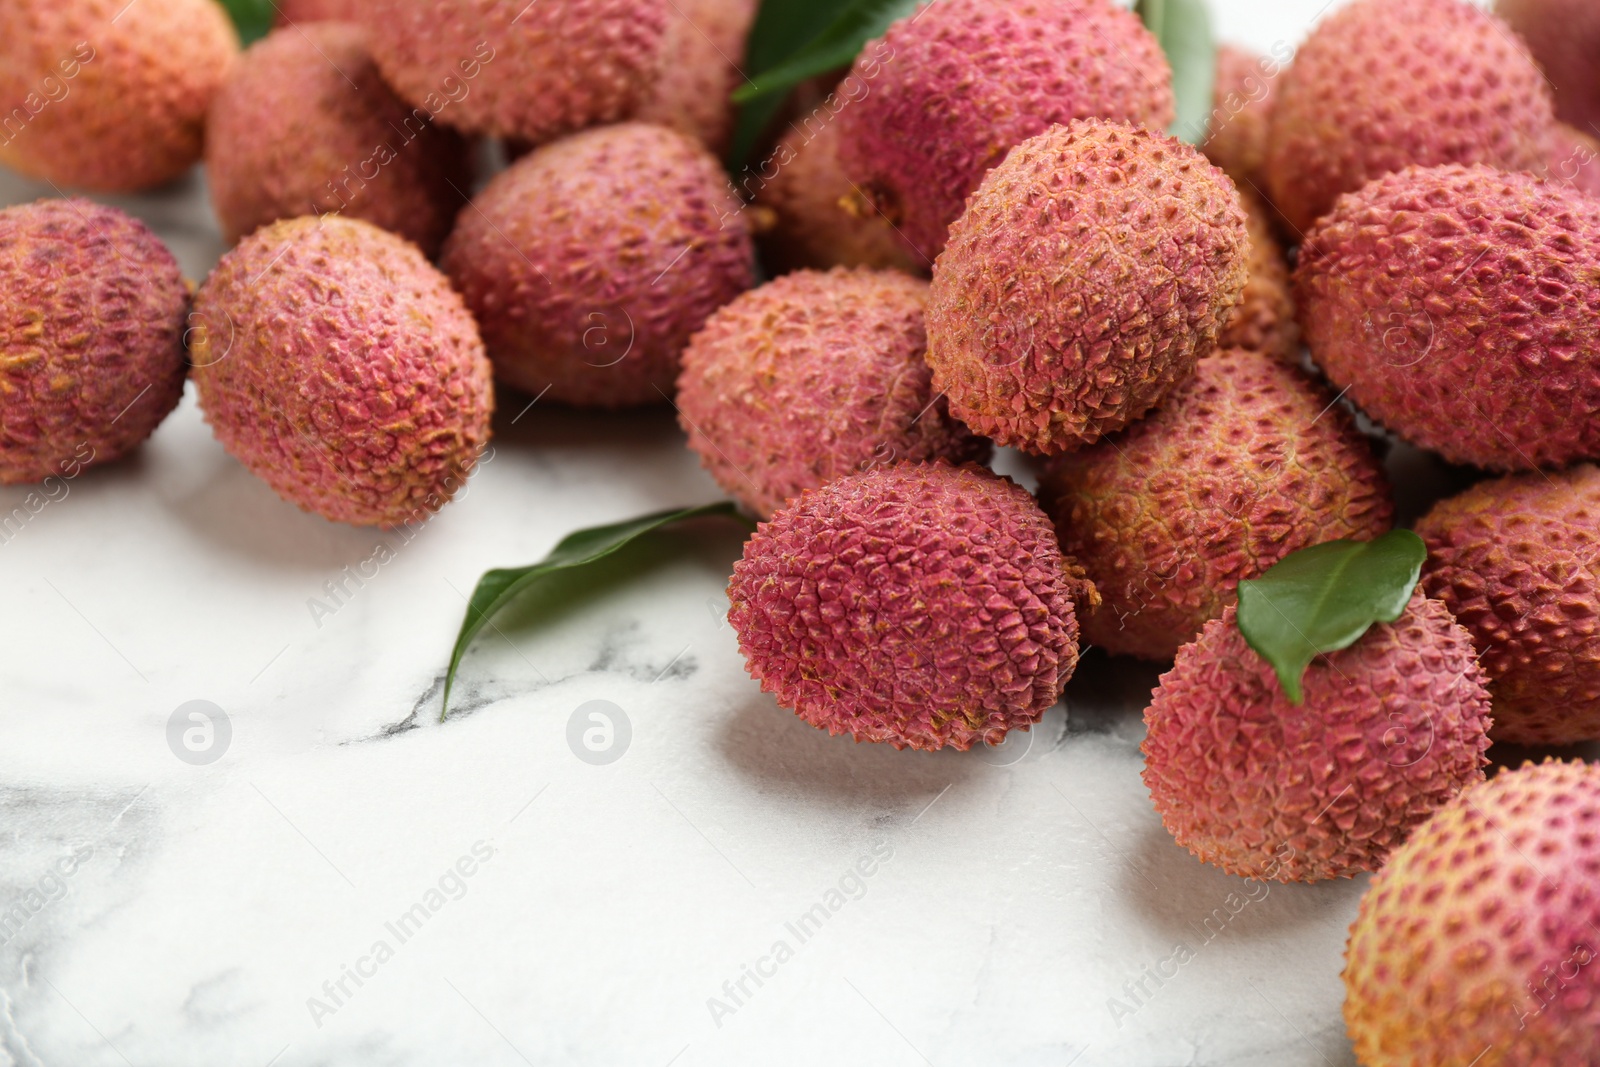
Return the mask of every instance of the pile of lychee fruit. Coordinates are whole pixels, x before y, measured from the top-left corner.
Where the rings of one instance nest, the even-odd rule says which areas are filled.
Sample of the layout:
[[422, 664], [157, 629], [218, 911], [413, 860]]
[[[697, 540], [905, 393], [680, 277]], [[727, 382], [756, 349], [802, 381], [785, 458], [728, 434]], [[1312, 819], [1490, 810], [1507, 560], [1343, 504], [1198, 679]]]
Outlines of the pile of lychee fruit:
[[[383, 527], [425, 521], [460, 489], [489, 441], [494, 381], [541, 401], [595, 410], [674, 404], [690, 445], [722, 488], [762, 522], [734, 570], [730, 616], [752, 677], [811, 725], [922, 750], [998, 743], [1058, 702], [1085, 645], [1172, 665], [1146, 713], [1145, 781], [1171, 834], [1200, 858], [1244, 877], [1310, 881], [1377, 871], [1349, 941], [1346, 1019], [1365, 1065], [1600, 1065], [1600, 771], [1578, 760], [1484, 774], [1490, 741], [1561, 747], [1600, 735], [1600, 312], [1600, 7], [1591, 0], [1352, 0], [1323, 17], [1299, 50], [1265, 58], [1223, 48], [1209, 130], [1199, 150], [1174, 138], [1173, 76], [1156, 38], [1113, 0], [936, 0], [868, 44], [853, 67], [805, 83], [748, 166], [724, 169], [753, 0], [280, 0], [283, 27], [244, 52], [216, 0], [7, 0], [0, 4], [0, 162], [62, 188], [114, 193], [167, 183], [204, 159], [210, 196], [233, 249], [196, 289], [153, 233], [118, 210], [65, 196], [0, 212], [0, 484], [33, 484], [128, 454], [174, 409], [190, 376], [218, 441], [286, 500], [336, 521]], [[1238, 628], [1236, 588], [1302, 548], [1385, 534], [1396, 514], [1380, 455], [1393, 439], [1435, 454], [1474, 484], [1415, 523], [1429, 556], [1404, 613], [1310, 664], [1297, 702]], [[996, 445], [1037, 458], [1038, 495], [987, 469]]]

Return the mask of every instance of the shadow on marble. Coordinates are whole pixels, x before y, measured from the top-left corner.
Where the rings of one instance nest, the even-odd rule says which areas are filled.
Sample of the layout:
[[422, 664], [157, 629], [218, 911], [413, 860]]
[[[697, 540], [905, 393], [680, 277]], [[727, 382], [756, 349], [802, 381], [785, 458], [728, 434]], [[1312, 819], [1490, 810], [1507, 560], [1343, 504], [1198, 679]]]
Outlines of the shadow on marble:
[[0, 486], [0, 517], [18, 508], [27, 509], [31, 497], [36, 508], [40, 500], [58, 504], [76, 493], [100, 492], [114, 490], [121, 485], [131, 485], [141, 481], [148, 476], [153, 461], [148, 447], [141, 446], [117, 460], [100, 463], [81, 469], [79, 473], [69, 478], [54, 476], [35, 482]]
[[1127, 657], [1109, 655], [1102, 649], [1091, 647], [1084, 654], [1065, 692], [1069, 734], [1090, 733], [1112, 735], [1137, 742], [1142, 740], [1144, 733], [1143, 714], [1161, 674], [1168, 667]]
[[727, 717], [716, 745], [731, 767], [761, 789], [776, 790], [796, 798], [814, 810], [917, 811], [946, 788], [958, 784], [983, 767], [974, 753], [898, 751], [885, 744], [859, 743], [848, 736], [834, 736], [801, 720], [792, 712], [778, 706], [769, 694], [756, 692], [739, 703]]
[[[354, 527], [332, 522], [303, 510], [279, 497], [273, 489], [218, 447], [208, 475], [192, 490], [168, 503], [169, 511], [199, 537], [236, 556], [276, 567], [315, 573], [347, 563], [352, 556], [370, 549], [384, 534], [375, 528]], [[430, 535], [426, 525], [416, 533], [420, 539]]]
[[678, 425], [674, 410], [668, 403], [620, 411], [583, 410], [533, 396], [496, 383], [496, 410], [493, 421], [493, 439], [496, 445], [518, 448], [635, 449], [641, 447], [686, 450], [685, 435]]
[[1198, 951], [1221, 936], [1270, 943], [1291, 939], [1297, 930], [1326, 926], [1326, 908], [1361, 892], [1365, 879], [1341, 879], [1311, 884], [1257, 881], [1236, 876], [1201, 861], [1173, 840], [1158, 820], [1139, 829], [1120, 876], [1121, 888], [1146, 923], [1177, 941], [1185, 941]]

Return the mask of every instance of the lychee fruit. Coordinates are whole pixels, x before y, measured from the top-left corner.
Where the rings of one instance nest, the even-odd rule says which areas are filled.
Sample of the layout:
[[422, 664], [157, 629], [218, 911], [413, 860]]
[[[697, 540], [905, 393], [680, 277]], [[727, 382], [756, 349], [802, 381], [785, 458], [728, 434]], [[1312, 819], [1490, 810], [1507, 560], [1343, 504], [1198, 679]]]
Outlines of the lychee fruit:
[[741, 83], [747, 38], [757, 10], [756, 0], [675, 0], [670, 9], [654, 82], [634, 116], [638, 120], [660, 124], [697, 138], [718, 156], [726, 149], [732, 130], [735, 108], [730, 98]]
[[1292, 67], [1284, 75], [1272, 116], [1266, 175], [1271, 199], [1298, 233], [1332, 209], [1339, 194], [1356, 192], [1372, 180], [1413, 165], [1482, 164], [1511, 172], [1536, 168], [1544, 158], [1543, 136], [1553, 119], [1553, 107], [1546, 81], [1526, 48], [1500, 19], [1464, 0], [1357, 0], [1322, 21], [1300, 48]]
[[1291, 704], [1269, 663], [1250, 648], [1237, 626], [1236, 608], [1207, 623], [1198, 639], [1180, 650], [1172, 670], [1163, 676], [1146, 713], [1144, 780], [1169, 833], [1197, 857], [1236, 875], [1265, 880], [1310, 882], [1376, 870], [1415, 827], [1464, 788], [1483, 779], [1491, 701], [1469, 636], [1441, 605], [1418, 591], [1396, 623], [1375, 625], [1352, 646], [1314, 659], [1303, 677], [1304, 704]]
[[414, 241], [429, 255], [436, 254], [472, 184], [467, 144], [459, 135], [434, 125], [423, 111], [407, 106], [383, 82], [366, 48], [366, 32], [353, 24], [329, 21], [281, 29], [246, 50], [211, 108], [207, 126], [207, 176], [213, 204], [230, 243], [264, 225], [280, 219], [333, 212], [368, 221]]
[[743, 295], [716, 313], [684, 352], [677, 404], [690, 445], [724, 490], [763, 519], [803, 491], [874, 466], [944, 459], [956, 464], [987, 459], [989, 444], [949, 417], [944, 399], [935, 395], [925, 360], [927, 283], [899, 273], [839, 269], [826, 273], [800, 270]]
[[841, 159], [848, 174], [906, 237], [912, 249], [931, 260], [945, 245], [947, 231], [987, 172], [1019, 144], [1060, 123], [1089, 118], [1117, 120], [1165, 131], [1175, 118], [1171, 71], [1159, 43], [1136, 16], [1108, 0], [1027, 0], [999, 5], [991, 0], [941, 0], [892, 25], [883, 38], [866, 45], [852, 72], [867, 91], [842, 112]]
[[363, 221], [330, 216], [280, 221], [257, 231], [224, 257], [196, 294], [191, 346], [193, 373], [207, 421], [224, 447], [286, 500], [334, 521], [388, 528], [425, 521], [460, 491], [488, 443], [493, 402], [490, 368], [472, 317], [444, 277], [407, 241]]
[[950, 232], [949, 245], [935, 264], [928, 315], [929, 353], [936, 389], [949, 396], [951, 413], [982, 435], [1036, 454], [1057, 454], [1083, 447], [1143, 416], [1192, 375], [1197, 361], [1213, 353], [1229, 313], [1239, 302], [1248, 277], [1249, 241], [1245, 217], [1234, 184], [1192, 147], [1140, 128], [1089, 120], [1056, 127], [1018, 146], [988, 175]]
[[1449, 461], [1503, 471], [1562, 465], [1600, 454], [1600, 380], [1591, 367], [1591, 352], [1600, 351], [1600, 201], [1565, 185], [1479, 167], [1411, 168], [1385, 177], [1348, 197], [1309, 234], [1298, 258], [1295, 292], [1307, 344], [1320, 367], [1360, 408], [1410, 443], [1436, 452]]
[[224, 8], [213, 0], [163, 0], [157, 3], [129, 3], [125, 0], [5, 0], [0, 11], [0, 162], [30, 177], [61, 185], [105, 192], [139, 191], [177, 179], [201, 159], [206, 111], [225, 80], [240, 44]]
[[278, 12], [278, 20], [280, 24], [286, 25], [319, 21], [336, 21], [359, 22], [368, 5], [368, 0], [272, 0]]
[[1040, 496], [1056, 523], [1064, 551], [1079, 562], [1104, 599], [1101, 609], [1083, 621], [1084, 639], [1113, 653], [1165, 661], [1235, 600], [1238, 581], [1256, 577], [1291, 552], [1333, 539], [1371, 540], [1389, 529], [1393, 511], [1383, 470], [1350, 416], [1300, 371], [1264, 354], [1233, 350], [1202, 362], [1197, 374], [1152, 415], [1088, 449], [1052, 460], [1041, 474]]
[[1468, 790], [1422, 825], [1372, 880], [1351, 929], [1346, 953], [1344, 1018], [1358, 1060], [1371, 1067], [1596, 1067], [1600, 1062], [1600, 861], [1600, 765], [1550, 761], [1506, 771]]
[[718, 162], [701, 144], [676, 131], [649, 124], [627, 123], [584, 132], [538, 149], [495, 178], [462, 214], [445, 248], [442, 264], [478, 319], [499, 379], [524, 391], [574, 405], [615, 408], [670, 400], [683, 348], [711, 314], [754, 284], [754, 250], [742, 212]]
[[1277, 59], [1225, 44], [1217, 49], [1212, 113], [1202, 150], [1245, 191], [1258, 182], [1267, 154], [1271, 110], [1275, 101], [1278, 79], [1284, 67]]
[[371, 33], [371, 49], [386, 79], [406, 102], [426, 110], [434, 120], [466, 132], [541, 143], [568, 133], [630, 117], [643, 104], [656, 80], [670, 12], [669, 0], [565, 0], [561, 3], [530, 3], [525, 0], [367, 0], [359, 16]]
[[1472, 635], [1489, 676], [1495, 704], [1495, 739], [1521, 744], [1560, 745], [1600, 739], [1600, 587], [1593, 568], [1600, 555], [1600, 469], [1585, 464], [1561, 473], [1518, 475], [1483, 483], [1436, 505], [1415, 527], [1430, 549], [1423, 580], [1429, 594], [1443, 601]]
[[1600, 122], [1600, 73], [1595, 64], [1596, 51], [1600, 48], [1600, 10], [1589, 0], [1497, 0], [1495, 10], [1526, 43], [1545, 73], [1552, 88], [1557, 116], [1565, 122], [1580, 129], [1591, 130]]
[[1600, 141], [1589, 134], [1558, 121], [1550, 127], [1545, 140], [1546, 148], [1545, 164], [1536, 173], [1555, 181], [1565, 182], [1582, 192], [1592, 196], [1600, 196]]
[[816, 122], [806, 117], [779, 141], [769, 158], [770, 179], [759, 179], [754, 203], [774, 214], [770, 228], [757, 236], [765, 266], [777, 272], [806, 268], [825, 269], [837, 266], [892, 269], [927, 276], [933, 261], [916, 254], [899, 238], [892, 224], [860, 196], [838, 161], [839, 122], [835, 119]]
[[1218, 343], [1221, 350], [1242, 349], [1268, 354], [1289, 362], [1297, 361], [1300, 354], [1300, 333], [1297, 321], [1288, 258], [1277, 237], [1272, 212], [1248, 186], [1238, 190], [1246, 214], [1249, 243], [1249, 276], [1240, 304], [1229, 315]]
[[1029, 727], [1058, 700], [1078, 661], [1078, 608], [1095, 603], [1093, 589], [1061, 553], [1048, 519], [1026, 490], [981, 468], [907, 464], [868, 470], [805, 492], [761, 526], [747, 544], [729, 586], [732, 622], [749, 672], [779, 703], [816, 727], [902, 748], [966, 750], [976, 743], [999, 744], [1010, 730]]
[[87, 466], [120, 458], [142, 443], [179, 403], [187, 370], [183, 343], [190, 296], [175, 258], [145, 225], [115, 209], [83, 200], [49, 200], [0, 210], [0, 454], [0, 484], [33, 483], [52, 477], [74, 477]]

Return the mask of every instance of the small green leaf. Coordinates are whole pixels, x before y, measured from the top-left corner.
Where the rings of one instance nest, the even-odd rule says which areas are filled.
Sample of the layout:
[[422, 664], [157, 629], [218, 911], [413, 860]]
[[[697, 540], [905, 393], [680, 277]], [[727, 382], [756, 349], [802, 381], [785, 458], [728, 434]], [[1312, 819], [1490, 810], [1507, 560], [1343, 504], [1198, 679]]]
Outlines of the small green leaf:
[[266, 35], [273, 27], [277, 11], [276, 4], [271, 0], [221, 0], [238, 30], [242, 43], [247, 46]]
[[751, 29], [746, 51], [746, 69], [753, 71], [768, 70], [791, 57], [817, 37], [860, 0], [764, 0]]
[[1413, 593], [1427, 555], [1423, 540], [1410, 530], [1395, 530], [1371, 542], [1333, 541], [1292, 553], [1257, 579], [1240, 581], [1237, 623], [1248, 644], [1272, 666], [1286, 694], [1295, 705], [1303, 702], [1301, 678], [1315, 656], [1343, 649], [1357, 642], [1375, 622], [1393, 622], [1402, 614]]
[[1138, 0], [1135, 9], [1164, 49], [1172, 69], [1177, 118], [1170, 133], [1190, 144], [1201, 144], [1207, 136], [1214, 104], [1213, 100], [1216, 66], [1216, 51], [1210, 17], [1205, 0]]
[[732, 169], [741, 167], [762, 133], [795, 87], [808, 79], [851, 64], [867, 42], [882, 35], [891, 24], [914, 13], [923, 0], [805, 0], [801, 2], [768, 2], [763, 4], [748, 45], [749, 79], [732, 95], [740, 110], [729, 159]]
[[734, 101], [741, 104], [775, 92], [787, 91], [807, 79], [852, 63], [867, 42], [882, 35], [891, 24], [914, 13], [921, 0], [857, 0], [801, 50], [759, 74], [733, 94]]
[[643, 537], [661, 528], [696, 518], [711, 517], [732, 517], [748, 524], [731, 501], [715, 504], [662, 512], [615, 524], [577, 531], [564, 538], [543, 561], [529, 566], [490, 570], [481, 577], [470, 598], [466, 614], [453, 649], [445, 680], [440, 722], [447, 717], [451, 689], [463, 655], [475, 637], [493, 616], [531, 586], [550, 575], [593, 565]]

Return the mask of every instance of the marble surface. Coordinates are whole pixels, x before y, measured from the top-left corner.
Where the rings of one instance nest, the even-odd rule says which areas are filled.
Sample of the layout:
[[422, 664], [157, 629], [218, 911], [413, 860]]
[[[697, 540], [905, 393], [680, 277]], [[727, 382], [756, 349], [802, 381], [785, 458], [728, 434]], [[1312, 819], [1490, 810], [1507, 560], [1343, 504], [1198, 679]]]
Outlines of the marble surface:
[[[568, 530], [718, 497], [666, 412], [594, 417], [505, 398], [493, 454], [460, 500], [411, 538], [335, 526], [286, 506], [221, 450], [190, 396], [136, 458], [73, 479], [1, 539], [0, 917], [0, 1067], [519, 1064], [1003, 1064], [1099, 1067], [1350, 1067], [1339, 1011], [1341, 950], [1363, 883], [1267, 887], [1198, 863], [1164, 834], [1138, 776], [1142, 708], [1157, 672], [1094, 653], [1043, 726], [991, 752], [908, 754], [825, 736], [775, 707], [742, 672], [722, 592], [741, 534], [726, 524], [681, 529], [662, 547], [633, 552], [583, 605], [535, 620], [533, 607], [501, 617], [466, 658], [451, 720], [437, 722], [442, 671], [469, 589], [484, 568], [537, 560]], [[115, 201], [152, 223], [199, 279], [223, 250], [198, 177], [170, 191]], [[1224, 35], [1265, 49], [1297, 40], [1322, 3], [1244, 1], [1217, 5]], [[208, 763], [182, 745], [195, 700], [213, 724]], [[58, 192], [3, 176], [0, 204]], [[603, 759], [583, 743], [598, 710], [614, 730]], [[28, 489], [0, 489], [0, 516], [28, 503]]]

